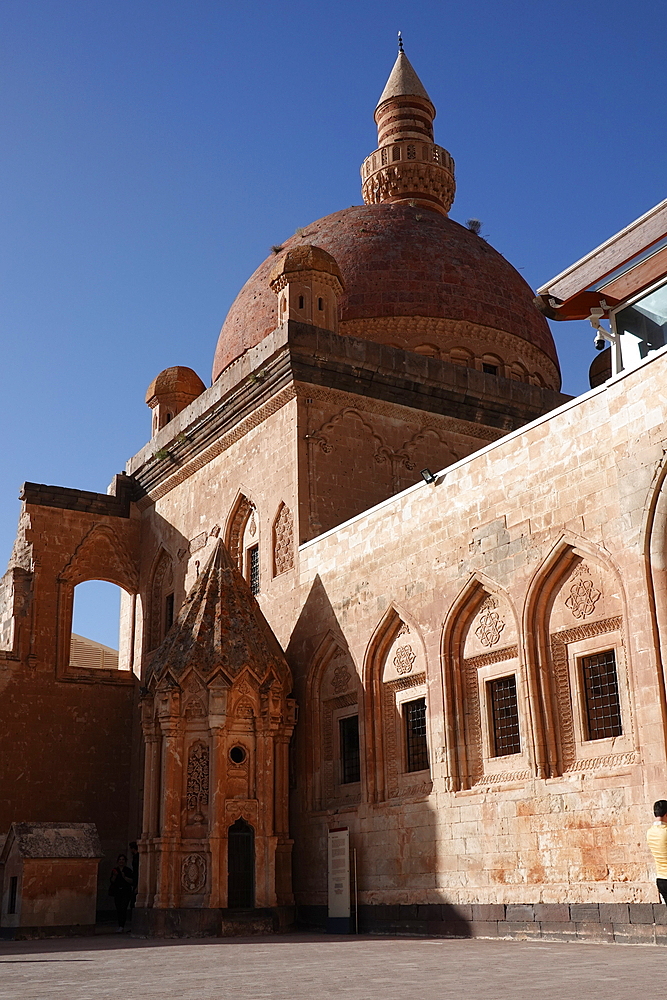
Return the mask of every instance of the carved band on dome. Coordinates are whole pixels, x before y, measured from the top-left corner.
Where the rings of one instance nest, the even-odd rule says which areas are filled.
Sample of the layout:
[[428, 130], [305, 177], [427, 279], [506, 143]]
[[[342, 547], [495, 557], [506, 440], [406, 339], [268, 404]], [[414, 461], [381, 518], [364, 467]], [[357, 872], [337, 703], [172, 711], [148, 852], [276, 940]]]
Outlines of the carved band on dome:
[[[509, 366], [516, 361], [522, 362], [542, 375], [547, 387], [559, 392], [560, 380], [560, 370], [544, 351], [520, 337], [488, 326], [475, 324], [466, 320], [455, 320], [437, 317], [396, 316], [387, 317], [341, 320], [339, 333], [361, 339], [369, 339], [375, 342], [387, 342], [389, 338], [402, 337], [413, 341], [435, 340], [444, 355], [453, 348], [465, 347], [472, 350], [472, 343], [478, 356], [494, 349], [504, 354], [503, 363]], [[402, 349], [415, 349], [411, 346]]]

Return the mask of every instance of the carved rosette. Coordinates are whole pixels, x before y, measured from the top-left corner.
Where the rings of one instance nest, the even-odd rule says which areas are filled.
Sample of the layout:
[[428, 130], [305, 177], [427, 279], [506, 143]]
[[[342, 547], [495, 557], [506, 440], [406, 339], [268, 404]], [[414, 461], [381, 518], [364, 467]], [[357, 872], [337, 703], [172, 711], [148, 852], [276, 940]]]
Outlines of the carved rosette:
[[207, 872], [207, 865], [205, 857], [200, 854], [190, 854], [183, 859], [181, 870], [181, 884], [183, 889], [188, 893], [197, 893], [202, 892], [206, 884]]

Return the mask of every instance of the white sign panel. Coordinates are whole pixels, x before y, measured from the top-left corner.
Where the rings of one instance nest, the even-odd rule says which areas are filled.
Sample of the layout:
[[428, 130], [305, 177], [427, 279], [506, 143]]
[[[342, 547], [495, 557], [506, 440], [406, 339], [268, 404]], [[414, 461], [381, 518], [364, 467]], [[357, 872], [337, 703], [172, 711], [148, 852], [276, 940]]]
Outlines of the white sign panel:
[[350, 918], [350, 869], [349, 828], [344, 828], [328, 830], [328, 917], [333, 918]]

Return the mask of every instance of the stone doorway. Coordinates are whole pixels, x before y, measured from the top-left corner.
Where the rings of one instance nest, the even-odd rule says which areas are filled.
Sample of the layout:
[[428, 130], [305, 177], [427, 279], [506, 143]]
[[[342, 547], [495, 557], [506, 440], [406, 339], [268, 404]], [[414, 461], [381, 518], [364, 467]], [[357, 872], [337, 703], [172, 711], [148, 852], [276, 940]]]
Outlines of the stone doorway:
[[255, 860], [254, 829], [244, 819], [239, 819], [228, 829], [228, 907], [232, 909], [253, 908], [255, 901], [254, 873]]

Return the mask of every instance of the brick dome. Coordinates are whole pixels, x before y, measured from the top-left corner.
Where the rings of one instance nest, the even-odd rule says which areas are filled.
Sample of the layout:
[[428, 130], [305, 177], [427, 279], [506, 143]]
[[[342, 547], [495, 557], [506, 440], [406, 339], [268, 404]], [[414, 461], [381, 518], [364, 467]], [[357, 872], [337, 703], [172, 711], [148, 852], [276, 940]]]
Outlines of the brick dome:
[[[547, 322], [533, 304], [533, 293], [519, 273], [482, 238], [438, 212], [405, 204], [375, 204], [349, 208], [316, 221], [286, 241], [283, 248], [289, 250], [305, 243], [320, 247], [336, 258], [346, 289], [340, 297], [340, 333], [446, 358], [459, 347], [481, 358], [493, 353], [509, 368], [515, 364], [551, 388], [560, 388], [560, 374], [555, 347]], [[272, 254], [250, 277], [232, 305], [220, 333], [213, 366], [213, 381], [237, 358], [268, 335], [277, 326], [277, 301], [268, 281], [277, 258]]]

